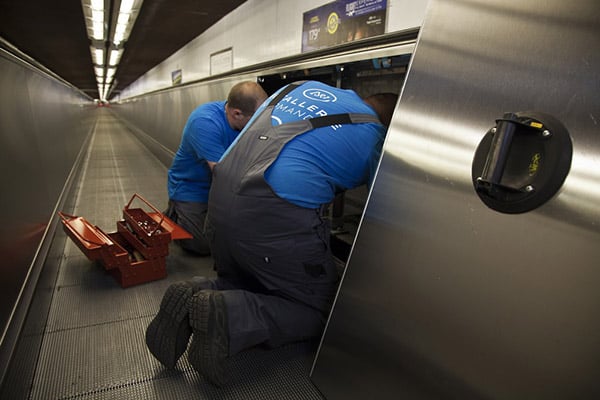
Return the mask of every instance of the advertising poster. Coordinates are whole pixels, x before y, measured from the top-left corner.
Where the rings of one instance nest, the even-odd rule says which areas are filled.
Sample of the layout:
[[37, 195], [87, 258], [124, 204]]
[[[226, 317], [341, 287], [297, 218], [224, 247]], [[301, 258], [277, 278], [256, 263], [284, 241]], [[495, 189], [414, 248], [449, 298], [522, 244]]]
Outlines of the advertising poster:
[[387, 11], [387, 0], [338, 0], [304, 13], [303, 17], [302, 52], [311, 51], [379, 35], [385, 33], [385, 23]]
[[172, 84], [173, 86], [178, 85], [182, 83], [182, 70], [180, 69], [176, 70], [171, 72]]

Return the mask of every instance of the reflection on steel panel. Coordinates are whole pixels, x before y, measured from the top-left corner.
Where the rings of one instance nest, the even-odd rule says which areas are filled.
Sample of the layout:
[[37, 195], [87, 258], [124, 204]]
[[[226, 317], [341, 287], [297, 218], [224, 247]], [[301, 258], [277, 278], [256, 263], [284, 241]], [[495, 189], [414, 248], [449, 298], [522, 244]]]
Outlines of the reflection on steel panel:
[[[389, 132], [379, 170], [336, 302], [312, 371], [312, 379], [328, 399], [368, 398], [477, 399], [600, 398], [600, 140], [600, 4], [595, 0], [568, 2], [560, 0], [455, 0], [431, 1], [404, 88]], [[560, 151], [518, 145], [497, 135], [498, 152], [484, 152], [484, 161], [499, 166], [493, 182], [511, 195], [504, 196], [492, 187], [493, 202], [519, 201], [512, 193], [546, 191], [545, 198], [528, 207], [497, 209], [481, 199], [477, 179], [489, 175], [472, 167], [476, 151], [488, 132], [499, 126], [506, 115], [522, 115], [548, 115], [568, 133]], [[563, 155], [572, 142], [572, 158]], [[523, 141], [519, 132], [511, 140]], [[540, 173], [552, 178], [537, 180]], [[560, 168], [550, 161], [558, 157]], [[531, 127], [540, 126], [534, 118]]]

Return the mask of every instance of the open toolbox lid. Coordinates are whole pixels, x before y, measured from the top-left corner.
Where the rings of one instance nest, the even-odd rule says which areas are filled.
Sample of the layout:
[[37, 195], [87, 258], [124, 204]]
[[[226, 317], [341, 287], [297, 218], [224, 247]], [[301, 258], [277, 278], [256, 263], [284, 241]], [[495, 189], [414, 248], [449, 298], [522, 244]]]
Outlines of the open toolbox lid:
[[[163, 214], [146, 200], [137, 194], [134, 194], [128, 204], [124, 207], [123, 212], [124, 218], [129, 222], [132, 229], [146, 237], [160, 239], [160, 245], [164, 245], [173, 239], [191, 239], [192, 235]], [[92, 224], [84, 218], [79, 216], [70, 215], [59, 211], [58, 214], [60, 217], [65, 230], [71, 238], [86, 255], [91, 259], [97, 259], [101, 257], [100, 253], [103, 248], [114, 246], [114, 242], [109, 235], [104, 232], [98, 227]], [[148, 212], [138, 208], [131, 208], [132, 201], [137, 198], [142, 201], [154, 211]]]
[[92, 224], [88, 221], [81, 217], [70, 215], [59, 211], [58, 213], [62, 221], [63, 226], [69, 235], [90, 258], [97, 258], [93, 256], [98, 255], [103, 246], [113, 246], [113, 241], [100, 228]]

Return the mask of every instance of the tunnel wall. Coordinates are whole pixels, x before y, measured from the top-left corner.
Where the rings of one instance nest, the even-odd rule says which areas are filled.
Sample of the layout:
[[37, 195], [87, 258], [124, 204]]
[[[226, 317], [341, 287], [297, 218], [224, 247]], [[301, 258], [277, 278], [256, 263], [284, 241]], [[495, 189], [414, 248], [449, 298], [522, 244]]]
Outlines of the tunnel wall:
[[[180, 70], [183, 85], [216, 76], [215, 71], [211, 70], [211, 55], [218, 57], [219, 52], [230, 51], [230, 68], [223, 66], [219, 67], [219, 71], [226, 72], [297, 55], [302, 52], [303, 13], [332, 2], [328, 0], [307, 0], [303, 1], [287, 0], [249, 0], [224, 17], [210, 28], [131, 84], [120, 93], [116, 93], [115, 100], [119, 101], [157, 90], [172, 87], [172, 73]], [[385, 25], [386, 35], [420, 27], [429, 0], [387, 0], [387, 13]]]
[[0, 169], [2, 173], [2, 195], [0, 199], [0, 256], [0, 288], [2, 295], [0, 306], [0, 326], [2, 334], [0, 344], [0, 377], [4, 376], [6, 366], [18, 337], [42, 268], [41, 264], [46, 257], [47, 246], [53, 235], [54, 215], [83, 144], [93, 122], [93, 103], [80, 92], [59, 79], [11, 51], [0, 47], [0, 137]]

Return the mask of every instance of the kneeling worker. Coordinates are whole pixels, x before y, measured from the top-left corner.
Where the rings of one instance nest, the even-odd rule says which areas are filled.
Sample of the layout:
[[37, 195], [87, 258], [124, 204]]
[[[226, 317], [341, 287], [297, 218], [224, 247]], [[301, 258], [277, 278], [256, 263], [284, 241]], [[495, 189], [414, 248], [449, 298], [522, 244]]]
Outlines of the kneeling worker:
[[216, 166], [210, 194], [206, 229], [217, 271], [217, 279], [196, 278], [171, 285], [165, 294], [159, 312], [147, 329], [147, 343], [150, 350], [163, 364], [173, 367], [186, 348], [189, 336], [193, 335], [188, 355], [191, 365], [210, 382], [220, 386], [226, 382], [227, 372], [225, 364], [229, 356], [259, 344], [274, 347], [284, 344], [319, 337], [322, 333], [339, 281], [329, 245], [330, 221], [322, 214], [337, 193], [370, 182], [379, 161], [382, 145], [397, 99], [395, 94], [372, 95], [363, 101], [354, 91], [334, 88], [318, 82], [308, 81], [288, 85], [275, 94], [260, 107], [245, 129]]
[[237, 83], [231, 88], [226, 101], [218, 101], [206, 103], [196, 108], [190, 115], [183, 130], [181, 142], [168, 173], [168, 185], [169, 207], [165, 214], [193, 235], [192, 239], [178, 240], [182, 248], [200, 255], [210, 254], [209, 246], [203, 232], [207, 208], [208, 194], [212, 179], [212, 170], [215, 164], [244, 127], [255, 111], [268, 96], [259, 84], [251, 81]]

